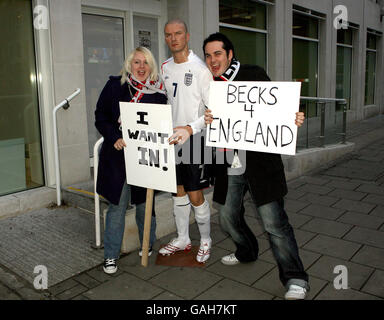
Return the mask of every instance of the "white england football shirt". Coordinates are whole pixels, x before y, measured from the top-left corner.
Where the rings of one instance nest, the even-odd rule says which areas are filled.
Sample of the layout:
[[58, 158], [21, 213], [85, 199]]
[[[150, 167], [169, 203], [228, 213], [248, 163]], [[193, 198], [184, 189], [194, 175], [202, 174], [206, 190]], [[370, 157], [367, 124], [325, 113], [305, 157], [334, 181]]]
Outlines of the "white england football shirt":
[[164, 83], [167, 91], [168, 101], [172, 106], [173, 126], [184, 126], [188, 124], [191, 126], [194, 134], [201, 131], [205, 127], [204, 116], [205, 106], [208, 106], [210, 80], [213, 81], [213, 77], [203, 61], [190, 50], [187, 62], [177, 64], [172, 57], [164, 62], [161, 67], [161, 71]]

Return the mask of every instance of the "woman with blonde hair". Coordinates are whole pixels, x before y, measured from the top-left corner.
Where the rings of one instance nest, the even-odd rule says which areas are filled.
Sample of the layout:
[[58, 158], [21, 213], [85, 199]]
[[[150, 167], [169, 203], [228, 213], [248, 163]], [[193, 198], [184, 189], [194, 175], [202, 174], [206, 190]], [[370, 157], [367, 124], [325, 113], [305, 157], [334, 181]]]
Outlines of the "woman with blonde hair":
[[[119, 257], [124, 233], [126, 210], [130, 202], [136, 205], [136, 221], [139, 232], [140, 243], [142, 244], [145, 211], [146, 189], [127, 184], [123, 149], [126, 145], [122, 137], [120, 122], [120, 101], [142, 103], [166, 104], [167, 100], [163, 83], [159, 80], [157, 65], [151, 52], [146, 47], [138, 47], [132, 51], [124, 62], [120, 76], [111, 76], [103, 89], [97, 102], [95, 114], [95, 126], [104, 138], [103, 144], [100, 151], [97, 181], [97, 192], [109, 201], [104, 236], [104, 272], [111, 274], [117, 271], [117, 261]], [[155, 232], [156, 228], [154, 209], [152, 213], [149, 256], [152, 252], [152, 246], [156, 238]]]

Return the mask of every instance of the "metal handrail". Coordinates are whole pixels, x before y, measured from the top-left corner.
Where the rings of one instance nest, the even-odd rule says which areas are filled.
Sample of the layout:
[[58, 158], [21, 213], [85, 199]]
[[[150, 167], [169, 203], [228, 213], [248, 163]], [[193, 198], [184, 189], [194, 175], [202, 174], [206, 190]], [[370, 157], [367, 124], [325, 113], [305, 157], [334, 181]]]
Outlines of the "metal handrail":
[[[343, 98], [333, 98], [311, 97], [301, 96], [300, 99], [302, 101], [313, 101], [317, 104], [319, 104], [321, 109], [320, 112], [320, 125], [321, 123], [320, 130], [320, 146], [324, 148], [325, 136], [325, 109], [326, 103], [330, 102], [334, 102], [343, 106], [343, 120], [342, 131], [340, 134], [342, 137], [342, 143], [346, 145], [346, 131], [347, 109], [347, 100]], [[309, 129], [309, 122], [307, 119], [306, 124], [307, 128], [306, 147], [307, 149], [309, 146], [309, 139], [308, 135]], [[306, 115], [308, 112], [306, 103], [306, 105]]]
[[55, 163], [56, 175], [56, 184], [57, 202], [57, 206], [61, 206], [61, 188], [60, 173], [59, 156], [58, 143], [57, 124], [56, 113], [62, 106], [64, 110], [66, 110], [70, 107], [69, 102], [80, 93], [80, 89], [78, 88], [77, 90], [57, 105], [55, 107], [53, 110], [53, 124], [54, 146]]
[[96, 247], [99, 248], [101, 247], [101, 237], [100, 216], [100, 202], [99, 195], [96, 190], [97, 182], [98, 167], [99, 159], [99, 148], [105, 139], [102, 136], [95, 144], [93, 149], [94, 159], [94, 190], [95, 198], [94, 196], [95, 206], [95, 227], [96, 243]]

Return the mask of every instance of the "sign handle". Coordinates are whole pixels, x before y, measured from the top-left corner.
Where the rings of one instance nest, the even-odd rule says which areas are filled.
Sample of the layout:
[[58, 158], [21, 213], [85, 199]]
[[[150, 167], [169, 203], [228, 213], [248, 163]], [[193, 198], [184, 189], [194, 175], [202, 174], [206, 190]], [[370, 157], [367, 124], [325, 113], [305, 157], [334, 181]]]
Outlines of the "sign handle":
[[141, 262], [142, 266], [147, 267], [148, 263], [149, 241], [150, 235], [150, 231], [152, 215], [153, 199], [154, 191], [155, 190], [147, 188], [146, 201], [145, 213], [144, 228], [143, 236], [142, 253], [142, 257]]

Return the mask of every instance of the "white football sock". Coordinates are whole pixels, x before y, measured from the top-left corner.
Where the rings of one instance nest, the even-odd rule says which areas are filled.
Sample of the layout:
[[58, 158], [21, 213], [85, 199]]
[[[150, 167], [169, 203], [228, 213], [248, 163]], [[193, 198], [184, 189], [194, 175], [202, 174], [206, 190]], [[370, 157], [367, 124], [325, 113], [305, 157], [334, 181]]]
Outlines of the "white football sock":
[[173, 197], [174, 214], [178, 235], [178, 239], [183, 240], [189, 240], [189, 219], [191, 207], [190, 201], [188, 195], [184, 195], [186, 196], [178, 197]]
[[198, 225], [201, 237], [201, 241], [209, 241], [211, 240], [210, 235], [210, 208], [209, 204], [207, 200], [205, 200], [203, 204], [199, 206], [196, 207], [192, 205], [194, 209], [195, 213], [195, 219]]

